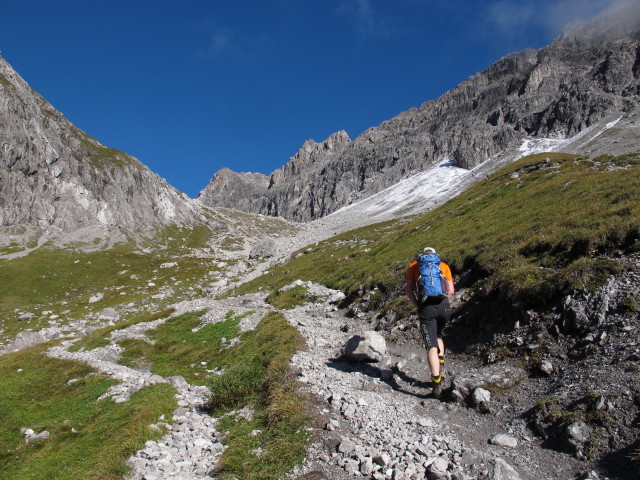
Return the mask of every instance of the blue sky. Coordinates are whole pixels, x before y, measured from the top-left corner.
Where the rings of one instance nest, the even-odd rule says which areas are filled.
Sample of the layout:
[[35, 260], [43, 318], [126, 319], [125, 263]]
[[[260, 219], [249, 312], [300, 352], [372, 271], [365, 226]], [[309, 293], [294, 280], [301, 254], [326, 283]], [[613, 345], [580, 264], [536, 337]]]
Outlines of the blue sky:
[[320, 142], [335, 131], [346, 130], [352, 139], [370, 127], [446, 92], [508, 53], [529, 47], [537, 49], [551, 42], [567, 22], [591, 18], [615, 2], [609, 0], [197, 0], [0, 0], [0, 53], [30, 85], [77, 126], [106, 145], [130, 153], [177, 188], [194, 198], [220, 167], [268, 174], [285, 164], [309, 137]]

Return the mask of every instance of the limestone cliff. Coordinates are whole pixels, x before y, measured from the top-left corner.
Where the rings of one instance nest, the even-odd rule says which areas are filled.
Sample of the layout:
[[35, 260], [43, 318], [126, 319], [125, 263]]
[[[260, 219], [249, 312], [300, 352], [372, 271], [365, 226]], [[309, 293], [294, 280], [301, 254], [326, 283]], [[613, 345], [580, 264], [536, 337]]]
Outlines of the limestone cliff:
[[176, 190], [134, 158], [122, 152], [108, 148], [75, 127], [27, 84], [4, 59], [0, 57], [0, 227], [25, 226], [35, 227], [43, 231], [53, 230], [67, 232], [90, 226], [127, 229], [138, 231], [146, 227], [165, 225], [172, 223], [191, 223], [204, 220], [200, 207], [185, 195]]

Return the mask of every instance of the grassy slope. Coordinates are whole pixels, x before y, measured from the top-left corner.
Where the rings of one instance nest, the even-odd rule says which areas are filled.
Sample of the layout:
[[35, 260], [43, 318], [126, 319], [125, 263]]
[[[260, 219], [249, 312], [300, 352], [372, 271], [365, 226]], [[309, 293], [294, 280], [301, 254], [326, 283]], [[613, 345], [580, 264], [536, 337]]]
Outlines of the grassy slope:
[[[100, 401], [96, 399], [116, 382], [95, 372], [83, 363], [50, 359], [43, 354], [45, 345], [0, 357], [0, 378], [3, 382], [0, 403], [0, 479], [108, 479], [121, 478], [127, 471], [125, 460], [136, 451], [142, 448], [147, 440], [160, 437], [163, 433], [150, 430], [148, 425], [156, 423], [161, 415], [169, 417], [176, 407], [175, 390], [168, 384], [147, 387], [135, 393], [129, 402], [116, 404], [107, 399]], [[50, 439], [26, 442], [20, 428], [30, 428], [39, 433], [45, 430], [50, 433]]]
[[218, 472], [222, 477], [252, 480], [280, 478], [304, 458], [307, 435], [305, 428], [310, 422], [289, 366], [290, 358], [301, 345], [302, 340], [296, 329], [287, 323], [282, 314], [274, 312], [262, 319], [255, 329], [241, 334], [239, 344], [230, 348], [228, 341], [239, 334], [238, 323], [242, 317], [228, 311], [225, 321], [201, 327], [202, 311], [184, 314], [171, 319], [147, 335], [153, 340], [153, 344], [138, 339], [128, 339], [117, 342], [124, 348], [121, 363], [134, 366], [139, 362], [145, 362], [153, 372], [164, 376], [183, 375], [191, 384], [206, 384], [213, 393], [210, 405], [216, 416], [224, 415], [237, 408], [249, 407], [255, 412], [251, 419], [237, 417], [234, 413], [223, 419], [219, 429], [225, 433], [225, 443], [228, 447], [223, 455]]
[[407, 265], [423, 247], [429, 245], [438, 249], [455, 272], [470, 271], [473, 279], [482, 279], [483, 287], [524, 308], [549, 301], [559, 294], [578, 288], [594, 288], [619, 267], [617, 263], [602, 256], [615, 254], [619, 249], [638, 250], [640, 224], [640, 153], [614, 158], [583, 159], [574, 155], [553, 153], [532, 155], [504, 168], [439, 208], [408, 223], [375, 225], [343, 234], [323, 242], [307, 253], [241, 287], [239, 293], [265, 288], [272, 290], [299, 278], [318, 281], [353, 295], [361, 288], [379, 287], [382, 292], [398, 292]]
[[225, 432], [225, 442], [228, 446], [218, 467], [221, 478], [236, 478], [242, 480], [274, 480], [282, 477], [304, 458], [308, 434], [305, 428], [310, 422], [303, 399], [297, 391], [297, 383], [290, 371], [290, 357], [302, 346], [302, 339], [298, 331], [286, 321], [282, 313], [272, 312], [265, 317], [253, 331], [245, 332], [238, 347], [227, 351], [226, 357], [220, 360], [226, 372], [212, 379], [209, 386], [213, 393], [210, 406], [219, 414], [248, 405], [254, 410], [252, 418], [238, 417], [233, 412], [221, 421], [220, 430]]
[[[89, 313], [109, 307], [141, 301], [169, 287], [176, 293], [183, 292], [199, 282], [210, 271], [218, 270], [215, 259], [199, 258], [189, 255], [191, 248], [204, 247], [212, 232], [205, 226], [187, 227], [172, 226], [159, 231], [155, 237], [146, 242], [144, 252], [132, 244], [121, 244], [111, 249], [87, 253], [66, 250], [41, 248], [26, 256], [9, 261], [0, 261], [0, 320], [0, 326], [8, 338], [27, 328], [39, 329], [49, 326], [49, 315], [37, 315], [45, 310], [69, 320], [77, 319]], [[36, 314], [34, 319], [18, 322], [16, 310], [23, 312], [29, 311]], [[104, 294], [104, 299], [94, 304], [88, 304], [89, 297], [99, 292]], [[162, 263], [176, 262], [175, 267], [161, 268]], [[161, 307], [163, 302], [159, 300], [155, 304]]]

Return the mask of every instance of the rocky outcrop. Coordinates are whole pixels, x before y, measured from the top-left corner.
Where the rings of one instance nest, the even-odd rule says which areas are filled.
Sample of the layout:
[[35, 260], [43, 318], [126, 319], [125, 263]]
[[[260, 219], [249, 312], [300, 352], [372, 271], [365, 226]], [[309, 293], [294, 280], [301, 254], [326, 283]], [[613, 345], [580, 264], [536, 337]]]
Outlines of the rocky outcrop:
[[269, 177], [263, 174], [243, 172], [244, 173], [237, 173], [227, 168], [223, 168], [216, 173], [208, 186], [199, 194], [198, 199], [206, 205], [213, 205], [247, 211], [252, 211], [252, 205], [255, 200], [265, 194], [269, 185]]
[[31, 226], [47, 231], [67, 232], [90, 226], [121, 228], [138, 231], [142, 228], [173, 223], [192, 223], [205, 220], [200, 206], [176, 190], [134, 158], [122, 152], [106, 147], [74, 126], [29, 86], [4, 59], [0, 58], [0, 227], [15, 226]]
[[[640, 93], [640, 24], [637, 7], [631, 7], [620, 16], [604, 16], [583, 27], [572, 27], [549, 46], [539, 50], [528, 50], [508, 55], [436, 100], [427, 102], [366, 131], [352, 142], [343, 131], [320, 143], [308, 140], [297, 154], [282, 168], [272, 173], [266, 193], [256, 190], [257, 197], [246, 199], [244, 192], [229, 192], [224, 201], [233, 203], [229, 196], [240, 198], [239, 207], [251, 212], [281, 216], [290, 220], [306, 221], [322, 217], [356, 200], [373, 194], [415, 173], [426, 170], [442, 162], [453, 161], [457, 167], [471, 168], [529, 137], [568, 137], [580, 132], [605, 117], [637, 106]], [[202, 193], [203, 200], [210, 205], [219, 205], [213, 200], [217, 195], [215, 180]]]

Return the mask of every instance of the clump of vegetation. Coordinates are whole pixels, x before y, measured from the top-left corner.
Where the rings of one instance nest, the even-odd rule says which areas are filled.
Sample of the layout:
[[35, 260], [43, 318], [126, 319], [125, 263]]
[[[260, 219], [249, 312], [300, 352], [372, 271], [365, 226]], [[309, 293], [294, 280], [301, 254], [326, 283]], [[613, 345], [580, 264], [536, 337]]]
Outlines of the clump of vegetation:
[[289, 309], [306, 304], [307, 302], [315, 300], [309, 297], [309, 289], [301, 285], [299, 285], [294, 287], [277, 291], [272, 293], [266, 298], [266, 302], [278, 309]]
[[636, 300], [632, 297], [627, 297], [620, 302], [620, 307], [625, 311], [631, 312], [633, 313], [637, 313], [639, 309]]
[[[3, 380], [3, 390], [0, 401], [0, 478], [14, 480], [40, 478], [58, 479], [79, 478], [122, 478], [129, 470], [126, 461], [129, 456], [143, 447], [146, 441], [159, 439], [164, 432], [151, 430], [148, 425], [157, 423], [160, 416], [170, 416], [177, 406], [173, 387], [165, 383], [146, 387], [133, 394], [128, 402], [117, 404], [108, 399], [96, 400], [117, 382], [96, 372], [84, 363], [53, 359], [46, 356], [43, 351], [50, 345], [43, 345], [0, 357], [0, 376]], [[21, 432], [20, 428], [29, 428], [38, 433], [48, 431], [49, 438], [29, 442]]]
[[579, 420], [580, 418], [576, 412], [562, 407], [556, 397], [547, 397], [537, 401], [535, 410], [537, 415], [545, 421], [554, 424], [565, 427]]
[[104, 146], [89, 136], [85, 133], [78, 129], [80, 136], [81, 147], [79, 151], [74, 154], [89, 161], [89, 163], [95, 167], [103, 170], [109, 168], [116, 168], [121, 169], [128, 165], [138, 168], [142, 168], [142, 164], [138, 162], [132, 157], [122, 151]]
[[290, 357], [300, 348], [302, 341], [299, 332], [289, 324], [280, 313], [272, 312], [265, 317], [254, 330], [244, 333], [238, 346], [234, 348], [232, 354], [221, 360], [225, 370], [223, 374], [212, 379], [209, 386], [213, 393], [209, 406], [218, 415], [246, 406], [253, 410], [253, 415], [249, 418], [231, 413], [220, 422], [219, 429], [225, 433], [225, 443], [228, 447], [221, 459], [218, 473], [224, 478], [253, 479], [275, 479], [280, 478], [303, 459], [308, 438], [306, 427], [311, 422], [305, 407], [305, 402], [298, 392], [295, 378], [290, 371]]

